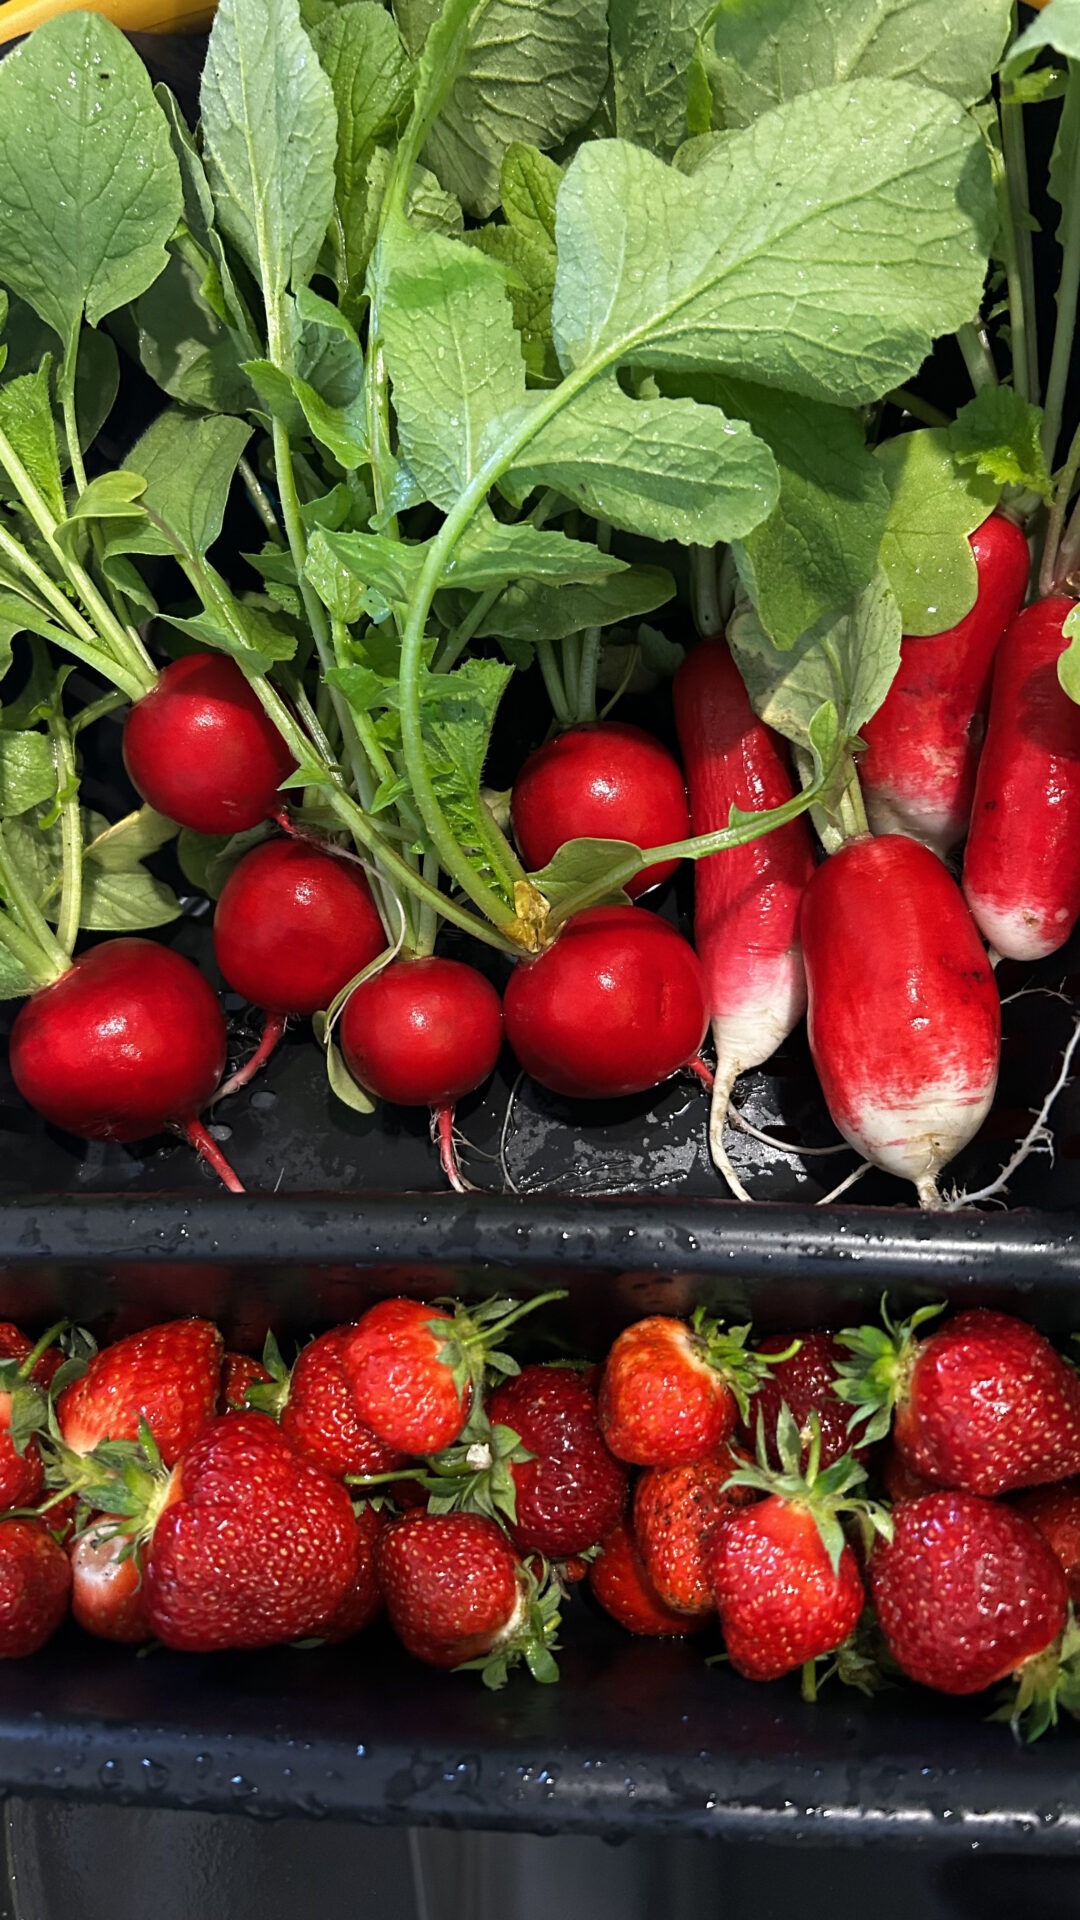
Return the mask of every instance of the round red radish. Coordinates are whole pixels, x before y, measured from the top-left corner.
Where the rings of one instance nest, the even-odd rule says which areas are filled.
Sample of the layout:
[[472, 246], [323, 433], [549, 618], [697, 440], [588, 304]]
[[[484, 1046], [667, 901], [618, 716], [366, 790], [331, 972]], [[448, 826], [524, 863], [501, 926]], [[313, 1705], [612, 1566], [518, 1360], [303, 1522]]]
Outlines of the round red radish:
[[[526, 866], [534, 871], [545, 867], [564, 842], [579, 837], [621, 839], [646, 849], [686, 839], [690, 828], [683, 777], [676, 761], [658, 741], [639, 727], [617, 722], [574, 727], [544, 744], [526, 760], [513, 785], [510, 820]], [[672, 859], [644, 869], [624, 889], [634, 898], [669, 878], [679, 863]]]
[[280, 1014], [309, 1015], [328, 1007], [336, 994], [386, 948], [386, 937], [363, 868], [302, 840], [273, 839], [253, 848], [230, 873], [216, 907], [213, 932], [215, 955], [225, 981], [254, 1005]]
[[970, 833], [964, 858], [963, 889], [971, 911], [986, 940], [1006, 958], [1032, 962], [1060, 949], [1080, 916], [1080, 710], [1057, 680], [1058, 659], [1068, 645], [1062, 625], [1077, 602], [1059, 595], [1029, 605], [1011, 624], [998, 652], [987, 737], [979, 767]]
[[454, 960], [436, 956], [396, 961], [358, 987], [347, 1001], [337, 1032], [345, 1064], [356, 1080], [379, 1098], [401, 1105], [447, 1106], [480, 1085], [494, 1068], [502, 1040], [502, 1007], [496, 990], [476, 969]]
[[10, 1039], [10, 1067], [19, 1093], [50, 1123], [85, 1139], [132, 1141], [154, 1135], [167, 1124], [188, 1122], [213, 1095], [225, 1064], [227, 1039], [224, 1017], [216, 994], [191, 962], [155, 941], [118, 937], [84, 953], [60, 979], [30, 996], [15, 1018]]
[[996, 1085], [1000, 1045], [1000, 1005], [993, 973], [958, 888], [939, 858], [918, 842], [897, 835], [849, 841], [818, 869], [804, 896], [801, 924], [809, 991], [808, 1029], [812, 1054], [830, 1113], [843, 1136], [872, 1164], [915, 1184], [925, 1204], [936, 1204], [936, 1175], [975, 1135], [989, 1111]]
[[[739, 1074], [767, 1061], [801, 1019], [806, 1007], [806, 981], [798, 928], [802, 896], [815, 868], [813, 845], [806, 820], [801, 816], [773, 833], [695, 863], [694, 937], [705, 979], [710, 1020], [717, 1056], [709, 1139], [714, 1160], [739, 1198], [748, 1198], [729, 1163], [722, 1139], [732, 1087]], [[694, 835], [726, 828], [733, 805], [745, 811], [766, 811], [790, 801], [795, 790], [784, 743], [754, 715], [739, 671], [724, 642], [705, 641], [692, 651], [679, 669], [674, 682], [675, 714], [687, 778]]]
[[552, 945], [536, 959], [518, 964], [504, 996], [507, 1038], [522, 1067], [541, 1085], [560, 1095], [604, 1100], [644, 1091], [662, 1082], [696, 1056], [707, 1026], [705, 988], [698, 956], [673, 926], [640, 908], [601, 905], [569, 919]]
[[1016, 523], [995, 512], [969, 537], [978, 573], [978, 596], [970, 612], [957, 625], [935, 636], [903, 638], [900, 668], [880, 709], [860, 730], [868, 749], [857, 765], [870, 825], [877, 834], [900, 832], [920, 840], [943, 855], [965, 836], [970, 818], [996, 651], [1003, 634], [1020, 607], [1029, 581], [1030, 559], [1026, 538]]
[[123, 755], [128, 774], [143, 800], [182, 826], [212, 836], [252, 829], [273, 812], [282, 780], [294, 769], [294, 759], [236, 662], [224, 655], [193, 652], [165, 666], [155, 687], [131, 708], [124, 729]]

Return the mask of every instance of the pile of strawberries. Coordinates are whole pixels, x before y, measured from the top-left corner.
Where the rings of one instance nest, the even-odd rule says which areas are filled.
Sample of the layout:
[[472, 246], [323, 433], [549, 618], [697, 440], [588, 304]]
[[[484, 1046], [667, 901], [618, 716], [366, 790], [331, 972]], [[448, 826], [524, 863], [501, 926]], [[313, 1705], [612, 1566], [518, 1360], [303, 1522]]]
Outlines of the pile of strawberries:
[[812, 1698], [820, 1663], [865, 1690], [898, 1673], [951, 1695], [1012, 1683], [1002, 1714], [1033, 1738], [1065, 1709], [1080, 1714], [1080, 1634], [1071, 1607], [1080, 1596], [1080, 1377], [1040, 1332], [1004, 1313], [923, 1307], [908, 1322], [759, 1340], [706, 1316], [643, 1318], [620, 1333], [602, 1365], [518, 1364], [502, 1346], [507, 1333], [548, 1295], [522, 1305], [500, 1297], [472, 1307], [393, 1297], [309, 1342], [288, 1370], [271, 1335], [261, 1360], [229, 1352], [208, 1320], [173, 1320], [96, 1351], [84, 1333], [55, 1328], [35, 1345], [11, 1325], [0, 1329], [0, 1656], [36, 1652], [70, 1611], [83, 1628], [106, 1639], [204, 1651], [351, 1638], [383, 1610], [408, 1652], [437, 1667], [477, 1666], [491, 1686], [522, 1660], [538, 1681], [553, 1680], [561, 1603], [579, 1581], [625, 1630], [677, 1637], [718, 1625], [730, 1665], [747, 1679], [770, 1680], [798, 1670]]

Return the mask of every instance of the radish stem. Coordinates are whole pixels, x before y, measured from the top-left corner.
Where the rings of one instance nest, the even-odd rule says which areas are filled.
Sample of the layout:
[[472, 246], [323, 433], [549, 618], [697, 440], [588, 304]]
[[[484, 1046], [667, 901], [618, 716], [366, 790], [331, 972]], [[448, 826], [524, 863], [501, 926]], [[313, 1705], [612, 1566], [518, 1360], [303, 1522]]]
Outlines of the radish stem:
[[252, 506], [271, 540], [279, 546], [284, 545], [284, 538], [270, 499], [257, 474], [246, 457], [242, 455], [238, 463], [238, 470]]
[[694, 622], [699, 635], [704, 639], [715, 639], [723, 632], [724, 622], [721, 607], [716, 551], [712, 548], [695, 545], [690, 548], [690, 575], [691, 597]]
[[[1032, 377], [1034, 346], [1028, 319], [1034, 320], [1034, 294], [1030, 231], [1027, 226], [1027, 185], [1021, 109], [1016, 105], [1001, 108], [1004, 165], [993, 160], [1000, 218], [1000, 230], [1006, 275], [1015, 390], [1026, 400], [1034, 398], [1035, 384]], [[1028, 246], [1025, 272], [1024, 240]]]
[[81, 920], [83, 885], [83, 846], [78, 777], [70, 733], [61, 712], [49, 716], [48, 729], [52, 742], [57, 778], [57, 790], [60, 812], [62, 858], [62, 880], [60, 906], [56, 932], [60, 947], [69, 954], [73, 951]]
[[[1065, 542], [1062, 536], [1068, 506], [1080, 467], [1080, 426], [1073, 437], [1065, 463], [1058, 477], [1048, 524], [1039, 576], [1039, 594], [1044, 598], [1052, 594], [1056, 582], [1063, 569]], [[1069, 534], [1074, 533], [1070, 525]]]
[[[1047, 462], [1052, 466], [1060, 434], [1074, 340], [1080, 282], [1080, 153], [1078, 149], [1077, 164], [1063, 210], [1059, 234], [1062, 250], [1062, 261], [1057, 294], [1057, 314], [1042, 433], [1042, 445]], [[1080, 67], [1070, 60], [1063, 115], [1080, 116]]]
[[999, 384], [997, 373], [985, 326], [980, 321], [966, 323], [957, 330], [956, 340], [976, 394], [986, 387]]
[[70, 952], [61, 945], [23, 881], [22, 876], [8, 849], [4, 829], [0, 825], [0, 885], [12, 915], [23, 931], [38, 948], [36, 972], [45, 979], [52, 980], [67, 972], [71, 964]]

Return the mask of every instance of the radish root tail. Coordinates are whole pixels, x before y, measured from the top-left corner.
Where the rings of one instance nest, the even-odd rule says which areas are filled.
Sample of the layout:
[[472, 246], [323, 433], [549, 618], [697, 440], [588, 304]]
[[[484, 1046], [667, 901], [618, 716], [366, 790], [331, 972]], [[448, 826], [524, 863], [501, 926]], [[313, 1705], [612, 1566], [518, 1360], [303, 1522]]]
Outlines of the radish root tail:
[[454, 1109], [451, 1104], [432, 1109], [432, 1130], [439, 1146], [440, 1164], [450, 1185], [456, 1193], [463, 1194], [480, 1190], [465, 1176], [461, 1168], [454, 1126]]
[[1065, 1049], [1059, 1071], [1028, 1131], [996, 1178], [986, 1186], [974, 1191], [954, 1191], [938, 1203], [945, 1211], [953, 1211], [997, 1198], [1005, 1189], [1012, 1176], [1033, 1152], [1045, 1150], [1053, 1160], [1054, 1148], [1053, 1135], [1048, 1123], [1054, 1105], [1070, 1079], [1074, 1056], [1080, 1043], [1080, 1021], [1078, 1019]]
[[242, 1090], [266, 1063], [278, 1046], [286, 1030], [286, 1016], [278, 1013], [267, 1013], [260, 1042], [248, 1061], [218, 1087], [210, 1103], [211, 1109], [224, 1099]]
[[178, 1129], [194, 1150], [216, 1173], [229, 1192], [241, 1195], [246, 1191], [218, 1145], [198, 1118], [194, 1117], [180, 1123]]
[[738, 1071], [729, 1067], [722, 1074], [719, 1067], [713, 1082], [709, 1121], [709, 1146], [712, 1160], [734, 1196], [741, 1202], [752, 1204], [752, 1196], [743, 1185], [730, 1162], [724, 1143], [724, 1134], [732, 1092]]

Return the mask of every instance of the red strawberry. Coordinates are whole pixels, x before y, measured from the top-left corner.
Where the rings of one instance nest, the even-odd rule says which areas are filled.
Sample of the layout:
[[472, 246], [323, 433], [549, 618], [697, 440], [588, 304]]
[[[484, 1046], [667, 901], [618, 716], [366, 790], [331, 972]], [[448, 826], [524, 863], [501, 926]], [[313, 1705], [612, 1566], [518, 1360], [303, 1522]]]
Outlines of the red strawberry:
[[618, 1523], [628, 1499], [627, 1469], [611, 1455], [601, 1435], [595, 1395], [574, 1370], [557, 1366], [531, 1365], [497, 1387], [489, 1397], [486, 1410], [490, 1423], [511, 1428], [534, 1459], [510, 1461], [516, 1512], [508, 1530], [519, 1548], [559, 1559], [574, 1556], [597, 1544]]
[[374, 1620], [382, 1609], [383, 1599], [376, 1572], [375, 1557], [378, 1540], [387, 1522], [384, 1513], [370, 1505], [364, 1504], [355, 1509], [359, 1554], [355, 1576], [344, 1598], [331, 1616], [313, 1631], [319, 1639], [331, 1644], [337, 1644], [356, 1635]]
[[147, 1422], [165, 1465], [172, 1466], [195, 1437], [215, 1416], [220, 1388], [223, 1342], [216, 1328], [207, 1320], [191, 1319], [164, 1323], [129, 1336], [93, 1356], [84, 1374], [60, 1394], [55, 1406], [62, 1439], [75, 1453], [88, 1453], [104, 1440], [137, 1440], [142, 1419]]
[[898, 1327], [884, 1314], [885, 1332], [869, 1326], [839, 1336], [855, 1357], [843, 1368], [842, 1395], [856, 1405], [868, 1438], [884, 1435], [892, 1412], [894, 1445], [910, 1466], [940, 1485], [990, 1497], [1017, 1488], [1048, 1483], [1080, 1473], [1080, 1379], [1038, 1331], [1011, 1316], [982, 1309], [962, 1313], [937, 1332], [916, 1341], [916, 1328], [941, 1308], [924, 1308]]
[[64, 1322], [53, 1328], [35, 1345], [7, 1322], [0, 1329], [2, 1344], [12, 1350], [6, 1358], [0, 1359], [0, 1511], [29, 1506], [38, 1499], [44, 1484], [44, 1468], [36, 1436], [48, 1423], [48, 1386], [64, 1357], [52, 1343]]
[[617, 1457], [635, 1464], [665, 1466], [690, 1464], [713, 1455], [733, 1432], [738, 1416], [747, 1417], [749, 1397], [767, 1366], [745, 1347], [748, 1326], [725, 1331], [699, 1309], [689, 1326], [678, 1319], [655, 1315], [634, 1323], [618, 1336], [608, 1355], [599, 1393], [600, 1422], [607, 1445]]
[[71, 1607], [76, 1623], [97, 1637], [125, 1644], [143, 1644], [151, 1638], [140, 1549], [120, 1529], [122, 1523], [117, 1516], [102, 1516], [68, 1548], [72, 1572]]
[[651, 1585], [630, 1527], [622, 1520], [603, 1542], [601, 1551], [588, 1569], [589, 1586], [597, 1601], [618, 1623], [631, 1633], [653, 1637], [685, 1636], [698, 1630], [704, 1623], [703, 1617], [677, 1613], [665, 1606]]
[[222, 1416], [206, 1426], [183, 1455], [164, 1486], [158, 1482], [150, 1507], [145, 1579], [147, 1612], [152, 1630], [168, 1647], [194, 1651], [267, 1646], [311, 1635], [341, 1606], [356, 1576], [360, 1543], [351, 1503], [345, 1489], [299, 1455], [268, 1414], [251, 1412]]
[[[964, 1492], [938, 1492], [895, 1508], [893, 1541], [876, 1545], [870, 1567], [872, 1597], [889, 1652], [902, 1671], [919, 1683], [956, 1696], [979, 1692], [1037, 1660], [1056, 1644], [1066, 1623], [1068, 1594], [1065, 1575], [1051, 1547], [1031, 1521], [1009, 1506]], [[1029, 1672], [1020, 1711], [1036, 1699], [1053, 1713], [1041, 1675]]]
[[732, 1509], [757, 1497], [751, 1489], [726, 1486], [730, 1473], [750, 1461], [726, 1448], [716, 1458], [686, 1466], [646, 1469], [638, 1479], [634, 1499], [634, 1530], [640, 1555], [651, 1585], [663, 1603], [676, 1612], [703, 1616], [716, 1611], [710, 1576], [708, 1550], [717, 1524]]
[[468, 1311], [458, 1305], [452, 1310], [401, 1297], [383, 1300], [367, 1311], [341, 1344], [341, 1360], [360, 1420], [389, 1446], [405, 1454], [432, 1454], [451, 1446], [461, 1435], [489, 1364], [501, 1372], [514, 1373], [517, 1365], [493, 1350], [507, 1327], [521, 1316], [560, 1294], [547, 1294], [520, 1305], [506, 1299], [492, 1299]]
[[29, 1518], [11, 1517], [0, 1520], [0, 1658], [18, 1658], [34, 1653], [52, 1637], [67, 1612], [72, 1577], [67, 1556], [42, 1522]]
[[454, 1668], [474, 1664], [482, 1667], [486, 1685], [502, 1685], [509, 1667], [523, 1657], [535, 1679], [547, 1682], [558, 1678], [551, 1648], [558, 1625], [557, 1590], [553, 1585], [542, 1593], [498, 1525], [486, 1516], [462, 1512], [431, 1514], [414, 1511], [390, 1525], [380, 1537], [376, 1551], [377, 1572], [393, 1629], [411, 1654], [431, 1665]]
[[262, 1363], [252, 1356], [244, 1353], [226, 1351], [223, 1356], [219, 1402], [220, 1412], [247, 1410], [247, 1390], [254, 1385], [273, 1385], [272, 1375]]
[[350, 1380], [343, 1365], [343, 1350], [355, 1330], [352, 1326], [339, 1326], [322, 1335], [301, 1350], [289, 1377], [288, 1396], [280, 1415], [281, 1426], [297, 1450], [335, 1478], [395, 1472], [407, 1458], [380, 1439], [359, 1418]]
[[940, 1490], [940, 1484], [914, 1469], [900, 1452], [891, 1445], [882, 1463], [880, 1475], [883, 1488], [889, 1500], [894, 1503], [920, 1498], [928, 1493]]
[[[783, 1465], [780, 1474], [769, 1468], [761, 1445], [757, 1467], [739, 1470], [734, 1482], [759, 1488], [768, 1497], [728, 1515], [714, 1531], [709, 1552], [710, 1572], [728, 1655], [735, 1670], [749, 1679], [775, 1679], [835, 1650], [854, 1631], [866, 1600], [855, 1556], [845, 1540], [838, 1515], [855, 1512], [866, 1528], [889, 1529], [887, 1515], [853, 1494], [865, 1481], [865, 1469], [849, 1455], [820, 1470], [817, 1415], [810, 1415], [810, 1455], [804, 1471], [801, 1466], [802, 1436], [786, 1406], [777, 1424], [777, 1449]], [[808, 1678], [808, 1693], [813, 1696], [812, 1673]]]
[[1049, 1543], [1061, 1564], [1066, 1577], [1070, 1598], [1075, 1606], [1080, 1606], [1080, 1478], [1052, 1486], [1024, 1492], [1012, 1502], [1014, 1509], [1035, 1525]]
[[[757, 1354], [781, 1356], [763, 1375], [752, 1402], [750, 1420], [741, 1427], [740, 1437], [749, 1448], [756, 1448], [758, 1421], [762, 1422], [768, 1458], [774, 1467], [780, 1464], [774, 1443], [781, 1407], [787, 1404], [800, 1431], [805, 1430], [810, 1413], [818, 1413], [821, 1436], [821, 1464], [824, 1468], [847, 1453], [861, 1454], [869, 1444], [865, 1436], [853, 1438], [848, 1429], [852, 1410], [836, 1394], [837, 1366], [846, 1359], [846, 1351], [832, 1334], [819, 1331], [803, 1335], [794, 1354], [792, 1335], [770, 1335], [758, 1342]], [[804, 1436], [804, 1459], [808, 1452], [808, 1439]]]

